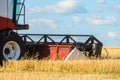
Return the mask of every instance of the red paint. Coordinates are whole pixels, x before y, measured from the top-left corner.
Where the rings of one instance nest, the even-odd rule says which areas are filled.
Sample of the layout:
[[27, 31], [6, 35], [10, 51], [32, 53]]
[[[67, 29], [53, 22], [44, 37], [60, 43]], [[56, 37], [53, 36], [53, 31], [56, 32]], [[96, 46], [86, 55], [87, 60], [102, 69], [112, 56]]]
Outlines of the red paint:
[[0, 30], [7, 29], [15, 30], [16, 28], [12, 20], [8, 18], [2, 17], [0, 17]]
[[60, 59], [64, 60], [68, 55], [72, 49], [73, 47], [73, 46], [69, 44], [66, 44], [62, 45], [49, 45], [50, 54], [50, 58], [51, 60]]
[[32, 54], [34, 55], [37, 51], [40, 56], [38, 57], [41, 58], [46, 58], [47, 57], [51, 59], [52, 60], [60, 59], [63, 60], [66, 58], [72, 49], [74, 47], [70, 44], [54, 44], [46, 45], [48, 44], [44, 45], [46, 44], [41, 44], [32, 46], [34, 49], [32, 50], [34, 50]]

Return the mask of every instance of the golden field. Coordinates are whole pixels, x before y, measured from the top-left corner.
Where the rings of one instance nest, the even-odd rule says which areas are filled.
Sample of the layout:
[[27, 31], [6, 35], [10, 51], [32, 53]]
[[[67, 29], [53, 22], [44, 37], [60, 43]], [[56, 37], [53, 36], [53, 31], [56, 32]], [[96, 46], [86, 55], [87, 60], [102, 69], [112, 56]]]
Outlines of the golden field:
[[[120, 80], [120, 47], [104, 47], [105, 49], [102, 50], [102, 59], [91, 60], [87, 60], [71, 61], [63, 61], [57, 60], [59, 61], [41, 60], [24, 60], [9, 62], [4, 62], [4, 66], [0, 68], [0, 80]], [[106, 49], [108, 50], [106, 52], [105, 48]], [[108, 55], [107, 57], [105, 56]]]
[[[107, 58], [112, 58], [112, 59], [120, 59], [120, 47], [112, 46], [112, 47], [108, 46], [107, 47], [103, 47], [103, 49], [102, 49], [102, 56], [105, 57], [107, 56]], [[108, 56], [107, 56], [108, 55]]]

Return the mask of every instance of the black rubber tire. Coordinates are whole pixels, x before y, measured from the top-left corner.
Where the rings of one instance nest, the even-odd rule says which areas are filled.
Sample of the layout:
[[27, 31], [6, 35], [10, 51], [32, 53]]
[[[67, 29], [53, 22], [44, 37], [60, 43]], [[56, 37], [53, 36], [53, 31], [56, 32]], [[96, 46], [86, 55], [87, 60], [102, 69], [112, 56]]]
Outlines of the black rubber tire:
[[[1, 50], [2, 49], [0, 49], [0, 62], [0, 66], [3, 66], [3, 60], [4, 60], [2, 51]], [[3, 39], [2, 31], [0, 31], [0, 48], [1, 48], [1, 47]]]
[[[2, 40], [0, 41], [1, 42], [1, 45], [0, 45], [0, 51], [1, 51], [4, 60], [12, 60], [13, 61], [13, 60], [17, 60], [20, 59], [24, 55], [25, 52], [25, 44], [22, 39], [18, 34], [12, 31], [7, 31], [7, 33], [6, 34], [7, 34], [7, 36], [5, 35]], [[15, 50], [14, 45], [12, 46], [12, 48], [14, 52], [12, 52], [12, 55], [14, 53], [14, 57], [9, 57], [7, 58], [5, 57], [6, 55], [11, 55], [9, 54], [10, 53], [10, 49], [8, 48], [8, 53], [6, 54], [7, 51], [7, 48], [5, 48], [6, 46], [5, 45], [8, 44], [9, 47], [9, 43], [11, 45], [10, 43], [13, 43], [14, 44], [15, 43], [15, 45], [17, 45], [18, 49], [20, 50], [18, 52]], [[5, 48], [5, 49], [4, 48]], [[19, 54], [18, 54], [19, 53]]]

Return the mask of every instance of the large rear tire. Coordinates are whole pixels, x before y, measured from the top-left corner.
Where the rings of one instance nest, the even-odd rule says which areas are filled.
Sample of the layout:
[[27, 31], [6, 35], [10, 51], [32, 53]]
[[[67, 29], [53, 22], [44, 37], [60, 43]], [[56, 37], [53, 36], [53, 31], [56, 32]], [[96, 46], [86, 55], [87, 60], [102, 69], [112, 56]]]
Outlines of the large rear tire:
[[2, 51], [4, 61], [5, 60], [11, 60], [11, 61], [20, 59], [23, 55], [25, 51], [25, 44], [22, 39], [23, 38], [19, 38], [21, 37], [16, 33], [12, 31], [6, 31], [10, 33], [7, 33], [7, 36], [4, 37], [1, 42], [0, 51]]

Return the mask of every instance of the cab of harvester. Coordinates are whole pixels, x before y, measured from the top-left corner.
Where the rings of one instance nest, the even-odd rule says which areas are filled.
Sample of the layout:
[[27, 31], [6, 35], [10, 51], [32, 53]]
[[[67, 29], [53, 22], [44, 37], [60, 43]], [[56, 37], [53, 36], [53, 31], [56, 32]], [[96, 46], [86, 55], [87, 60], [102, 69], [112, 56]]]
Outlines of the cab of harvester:
[[[26, 0], [0, 0], [0, 30], [8, 29], [11, 30], [17, 30], [24, 29], [28, 29], [28, 25], [25, 24], [25, 8], [24, 1]], [[20, 22], [21, 21], [23, 22]]]
[[25, 6], [24, 4], [25, 0], [0, 0], [0, 47], [1, 59], [10, 60], [16, 60], [20, 58], [23, 54], [25, 50], [25, 44], [21, 38], [18, 34], [19, 33], [17, 33], [12, 30], [17, 30], [28, 29], [28, 25], [26, 24], [25, 23]]

